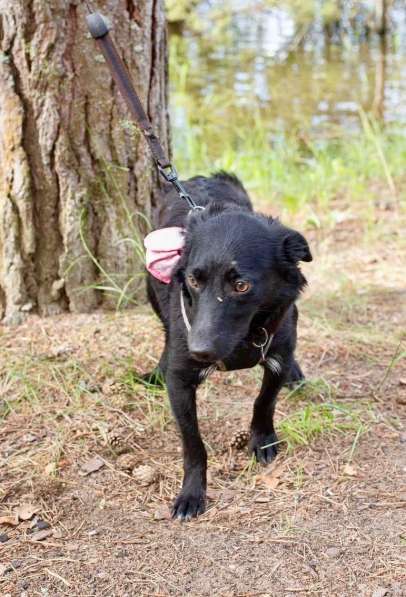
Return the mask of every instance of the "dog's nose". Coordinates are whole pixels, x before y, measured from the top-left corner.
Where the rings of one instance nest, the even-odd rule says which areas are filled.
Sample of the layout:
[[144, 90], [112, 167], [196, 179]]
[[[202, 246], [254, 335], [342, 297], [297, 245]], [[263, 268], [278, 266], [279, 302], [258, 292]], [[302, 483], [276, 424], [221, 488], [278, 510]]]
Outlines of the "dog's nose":
[[210, 352], [209, 350], [191, 350], [190, 353], [192, 357], [193, 358], [198, 361], [205, 362], [214, 362], [216, 359], [214, 352]]
[[214, 362], [217, 360], [213, 344], [200, 336], [196, 337], [189, 338], [189, 350], [191, 355], [195, 360], [203, 362]]

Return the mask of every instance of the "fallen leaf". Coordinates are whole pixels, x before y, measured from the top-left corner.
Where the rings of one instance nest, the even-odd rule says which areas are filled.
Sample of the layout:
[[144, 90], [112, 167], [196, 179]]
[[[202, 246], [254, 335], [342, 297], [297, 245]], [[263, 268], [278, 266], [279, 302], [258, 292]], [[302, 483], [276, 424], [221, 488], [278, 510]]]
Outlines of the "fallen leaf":
[[24, 443], [30, 443], [34, 442], [38, 440], [38, 437], [32, 434], [28, 433], [22, 437], [22, 439]]
[[34, 541], [41, 541], [54, 534], [52, 529], [45, 529], [36, 532], [31, 535], [31, 539]]
[[16, 514], [18, 517], [20, 521], [26, 521], [31, 519], [36, 512], [37, 512], [38, 508], [37, 508], [31, 504], [23, 504], [17, 509]]
[[355, 466], [349, 463], [348, 463], [344, 466], [343, 470], [343, 474], [346, 475], [355, 477], [358, 476], [358, 472]]
[[20, 523], [19, 522], [17, 514], [12, 514], [14, 515], [10, 515], [0, 516], [0, 524], [2, 524], [12, 526], [16, 526]]
[[372, 593], [372, 597], [383, 597], [388, 594], [388, 590], [387, 588], [379, 587]]
[[265, 486], [269, 489], [273, 490], [277, 488], [281, 480], [280, 477], [274, 476], [269, 476], [263, 475], [262, 477], [262, 481]]
[[66, 356], [74, 352], [74, 348], [72, 346], [68, 345], [61, 345], [59, 346], [54, 348], [51, 353], [53, 357], [57, 358], [61, 357]]
[[104, 461], [98, 456], [93, 457], [93, 458], [86, 462], [81, 465], [81, 469], [82, 469], [80, 474], [83, 476], [86, 476], [99, 470], [105, 465]]
[[207, 490], [206, 496], [208, 500], [214, 501], [220, 498], [221, 492], [220, 490], [208, 489], [210, 490]]
[[404, 386], [406, 386], [406, 378], [400, 378], [399, 381], [399, 385]]
[[172, 517], [171, 516], [170, 512], [167, 506], [162, 506], [157, 509], [154, 513], [153, 519], [158, 521], [161, 520], [168, 520]]
[[56, 470], [56, 466], [55, 462], [49, 462], [51, 463], [47, 464], [44, 470], [44, 473], [49, 476], [53, 474]]
[[234, 499], [235, 497], [235, 492], [231, 490], [227, 489], [226, 489], [221, 492], [221, 499], [224, 501], [229, 501]]
[[271, 464], [269, 468], [265, 470], [265, 472], [257, 476], [257, 480], [264, 485], [269, 489], [272, 490], [276, 489], [281, 481], [282, 474], [285, 466], [284, 462], [283, 464], [275, 465]]

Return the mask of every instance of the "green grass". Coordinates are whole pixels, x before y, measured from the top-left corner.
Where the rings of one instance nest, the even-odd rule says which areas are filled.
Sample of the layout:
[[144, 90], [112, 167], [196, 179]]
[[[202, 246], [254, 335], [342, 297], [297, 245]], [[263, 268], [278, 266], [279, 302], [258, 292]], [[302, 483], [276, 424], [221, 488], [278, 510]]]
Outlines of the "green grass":
[[328, 381], [323, 378], [316, 378], [312, 379], [305, 379], [293, 387], [287, 394], [286, 399], [288, 401], [296, 403], [300, 401], [315, 400], [319, 400], [330, 401], [334, 399], [335, 395], [335, 388]]
[[140, 379], [139, 375], [132, 370], [129, 370], [123, 375], [121, 380], [127, 391], [130, 397], [135, 396], [135, 399], [130, 398], [127, 405], [127, 409], [138, 413], [149, 428], [156, 428], [163, 431], [167, 425], [172, 419], [171, 411], [166, 389], [164, 385], [162, 387], [148, 383]]
[[[183, 178], [223, 169], [237, 173], [253, 196], [294, 213], [306, 208], [308, 223], [318, 227], [334, 200], [345, 200], [346, 204], [361, 203], [365, 219], [373, 220], [373, 199], [381, 200], [383, 192], [396, 204], [405, 199], [404, 184], [404, 166], [406, 159], [406, 136], [404, 131], [383, 126], [359, 108], [359, 132], [351, 133], [332, 125], [320, 137], [307, 130], [304, 121], [302, 130], [293, 129], [289, 134], [283, 133], [275, 123], [268, 106], [261, 104], [255, 96], [248, 98], [245, 104], [238, 101], [233, 90], [225, 87], [218, 93], [212, 92], [209, 80], [206, 94], [195, 93], [200, 84], [199, 73], [192, 71], [182, 45], [183, 40], [172, 39], [170, 56], [172, 129], [174, 161]], [[341, 214], [328, 213], [332, 225]]]
[[338, 402], [330, 402], [321, 404], [309, 403], [290, 414], [280, 421], [278, 426], [282, 442], [287, 446], [288, 451], [293, 451], [296, 447], [311, 444], [315, 438], [322, 435], [336, 433], [344, 434], [356, 437], [367, 431], [367, 425], [365, 421], [365, 410], [355, 408], [354, 405], [349, 406]]
[[[293, 137], [271, 142], [265, 123], [258, 118], [249, 123], [243, 128], [237, 126], [231, 135], [222, 130], [221, 123], [214, 131], [210, 123], [187, 124], [180, 137], [174, 129], [174, 146], [175, 162], [184, 179], [196, 174], [207, 174], [221, 168], [236, 173], [255, 197], [265, 199], [294, 213], [306, 207], [315, 212], [308, 216], [308, 223], [318, 227], [327, 207], [335, 200], [344, 198], [346, 203], [362, 202], [367, 217], [369, 208], [373, 211], [372, 197], [378, 199], [383, 189], [395, 200], [404, 198], [398, 186], [398, 181], [404, 173], [404, 164], [406, 160], [406, 137], [395, 132], [385, 132], [365, 117], [365, 130], [357, 137], [343, 136], [325, 143], [319, 143], [315, 140], [308, 139], [305, 144], [301, 139]], [[341, 215], [333, 212], [330, 216], [331, 223]]]
[[[288, 135], [281, 132], [272, 121], [267, 110], [254, 97], [248, 106], [237, 104], [232, 90], [224, 88], [221, 94], [208, 93], [203, 96], [194, 94], [189, 71], [190, 67], [175, 43], [171, 43], [171, 99], [173, 159], [182, 179], [223, 169], [238, 175], [260, 208], [266, 203], [276, 212], [287, 218], [292, 214], [301, 214], [303, 230], [313, 228], [328, 233], [356, 213], [361, 223], [363, 239], [372, 242], [380, 232], [377, 208], [383, 202], [394, 210], [406, 210], [406, 182], [404, 165], [406, 161], [406, 132], [389, 127], [385, 128], [359, 108], [359, 134], [349, 134], [335, 127], [322, 139], [305, 130], [294, 130]], [[95, 256], [87, 240], [87, 207], [82, 208], [80, 234], [85, 253], [81, 258], [91, 259], [99, 274], [99, 280], [93, 285], [79, 289], [80, 293], [92, 289], [102, 292], [112, 299], [118, 309], [137, 304], [144, 277], [144, 260], [143, 237], [150, 228], [150, 224], [142, 213], [130, 213], [120, 182], [124, 169], [117, 165], [104, 162], [104, 180], [96, 181], [98, 191], [107, 204], [113, 200], [119, 204], [123, 219], [123, 236], [118, 242], [130, 245], [134, 255], [134, 273], [122, 275], [109, 271]], [[133, 123], [123, 119], [122, 127], [139, 136], [139, 131]]]
[[[336, 387], [323, 378], [306, 379], [297, 385], [284, 396], [282, 404], [289, 404], [289, 413], [277, 422], [277, 426], [279, 434], [279, 443], [285, 446], [289, 452], [300, 446], [311, 444], [315, 438], [327, 434], [345, 434], [356, 438], [355, 447], [358, 442], [359, 437], [366, 432], [371, 421], [371, 410], [370, 405], [364, 402], [358, 404], [344, 402], [338, 399]], [[354, 446], [352, 452], [356, 451]]]
[[[17, 364], [2, 381], [3, 386], [13, 398], [3, 402], [1, 415], [4, 419], [12, 412], [26, 410], [27, 404], [33, 414], [42, 415], [44, 399], [52, 400], [52, 396], [58, 397], [57, 407], [49, 414], [57, 426], [60, 417], [90, 417], [92, 412], [95, 425], [102, 414], [103, 409], [110, 409], [111, 405], [109, 401], [102, 398], [97, 387], [93, 388], [91, 378], [76, 360], [69, 360], [60, 363], [44, 362], [30, 362]], [[309, 445], [316, 437], [328, 433], [349, 433], [351, 438], [366, 431], [369, 410], [364, 404], [360, 404], [358, 409], [353, 403], [349, 405], [335, 400], [335, 389], [330, 383], [321, 378], [307, 381], [287, 393], [283, 402], [289, 404], [289, 414], [277, 422], [281, 443], [287, 446], [288, 451], [294, 450], [297, 446]], [[166, 388], [140, 382], [139, 376], [129, 369], [122, 369], [116, 376], [112, 375], [112, 381], [120, 386], [120, 393], [126, 396], [125, 405], [120, 410], [134, 416], [147, 428], [163, 431], [172, 419]], [[61, 399], [64, 405], [61, 411]]]
[[[104, 159], [100, 158], [103, 164], [104, 179], [95, 179], [95, 186], [107, 205], [112, 202], [117, 203], [121, 212], [123, 235], [116, 241], [117, 245], [129, 245], [134, 269], [131, 275], [108, 271], [101, 260], [97, 258], [88, 242], [88, 204], [81, 209], [79, 233], [84, 253], [79, 259], [87, 258], [92, 262], [98, 273], [98, 279], [96, 283], [78, 288], [78, 293], [83, 293], [90, 289], [99, 291], [113, 300], [117, 310], [131, 306], [139, 305], [139, 297], [145, 276], [145, 253], [143, 243], [143, 238], [151, 229], [151, 225], [145, 214], [139, 211], [131, 211], [128, 205], [128, 198], [125, 196], [120, 178], [127, 169], [117, 164], [108, 162]], [[122, 127], [134, 131], [135, 125], [127, 121], [122, 121]], [[74, 260], [64, 272], [65, 276], [77, 265], [78, 260]], [[133, 133], [141, 134], [137, 130]]]

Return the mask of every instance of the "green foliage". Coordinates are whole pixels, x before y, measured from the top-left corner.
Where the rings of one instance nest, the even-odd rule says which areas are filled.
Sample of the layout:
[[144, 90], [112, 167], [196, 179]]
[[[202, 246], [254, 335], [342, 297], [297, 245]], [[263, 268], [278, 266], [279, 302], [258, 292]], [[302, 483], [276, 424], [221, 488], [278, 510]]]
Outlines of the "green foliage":
[[[184, 0], [166, 0], [167, 15], [169, 22], [184, 22], [190, 31], [203, 31], [210, 36], [217, 35], [225, 27], [229, 27], [233, 16], [246, 12], [249, 15], [261, 11], [272, 9], [284, 11], [294, 19], [297, 29], [308, 28], [316, 23], [327, 26], [333, 23], [340, 23], [343, 19], [356, 26], [361, 22], [367, 29], [374, 14], [374, 5], [367, 1], [349, 2], [338, 0], [287, 0], [253, 0], [247, 1], [225, 0], [221, 1], [195, 0], [190, 1]], [[200, 18], [203, 13], [204, 18]]]
[[137, 413], [148, 427], [155, 428], [162, 430], [166, 427], [171, 420], [171, 411], [165, 385], [162, 379], [162, 387], [154, 384], [150, 384], [141, 379], [137, 373], [133, 370], [129, 370], [123, 375], [122, 382], [129, 394], [129, 399], [127, 403], [127, 409]]
[[167, 16], [169, 22], [174, 22], [185, 21], [191, 15], [192, 11], [196, 6], [199, 2], [195, 0], [194, 1], [186, 0], [166, 0], [166, 4]]
[[180, 128], [174, 127], [174, 146], [175, 162], [183, 177], [199, 174], [206, 174], [218, 169], [225, 169], [236, 173], [256, 198], [268, 199], [273, 204], [292, 212], [296, 212], [306, 206], [312, 208], [309, 219], [317, 228], [326, 208], [332, 201], [345, 197], [347, 202], [364, 202], [366, 207], [371, 204], [372, 191], [376, 188], [378, 200], [383, 184], [393, 196], [397, 196], [396, 180], [402, 178], [406, 156], [406, 138], [400, 132], [384, 130], [375, 122], [362, 115], [362, 133], [355, 136], [339, 135], [332, 139], [322, 142], [300, 135], [289, 135], [279, 138], [272, 136], [268, 122], [262, 119], [259, 111], [244, 112], [245, 121], [236, 110], [227, 118], [228, 99], [208, 96], [202, 100], [200, 108], [192, 110], [188, 99], [177, 94], [172, 100], [179, 110], [181, 106], [186, 123]]
[[[116, 300], [116, 310], [138, 304], [138, 295], [145, 276], [144, 265], [145, 261], [142, 230], [150, 230], [150, 224], [145, 215], [137, 211], [131, 214], [126, 199], [118, 183], [117, 178], [123, 168], [105, 161], [104, 166], [105, 180], [98, 180], [96, 185], [108, 204], [113, 198], [120, 204], [127, 229], [130, 233], [117, 240], [117, 244], [122, 243], [129, 245], [134, 256], [133, 260], [136, 265], [132, 275], [124, 275], [108, 271], [93, 252], [87, 241], [87, 206], [83, 207], [80, 214], [80, 225], [79, 234], [86, 255], [93, 263], [99, 275], [99, 283], [82, 287], [78, 292], [83, 292], [90, 289], [101, 291]], [[131, 129], [132, 135], [140, 134], [131, 122], [124, 121], [123, 128]], [[75, 260], [69, 267], [65, 274], [77, 264]]]
[[[374, 218], [374, 201], [380, 201], [383, 190], [396, 203], [404, 200], [401, 190], [406, 156], [406, 139], [402, 129], [383, 125], [379, 120], [359, 107], [360, 91], [363, 87], [360, 65], [354, 66], [354, 54], [337, 52], [332, 48], [318, 75], [313, 63], [315, 56], [302, 51], [281, 61], [267, 59], [261, 53], [263, 49], [235, 40], [221, 39], [216, 52], [206, 37], [192, 38], [172, 37], [170, 57], [171, 103], [174, 154], [175, 162], [183, 178], [198, 174], [207, 174], [217, 169], [233, 170], [242, 179], [254, 198], [267, 200], [278, 207], [294, 213], [305, 208], [308, 225], [318, 228], [328, 219], [335, 226], [336, 213], [326, 210], [335, 201], [362, 206], [366, 223]], [[350, 132], [336, 124], [341, 102], [350, 103], [348, 121]], [[270, 99], [264, 100], [257, 88], [257, 58], [261, 58], [265, 67], [260, 73], [261, 89]], [[313, 123], [316, 116], [325, 119], [326, 123], [315, 130]], [[372, 108], [376, 109], [381, 97], [376, 94]], [[321, 103], [328, 105], [325, 112], [318, 110]], [[238, 28], [229, 28], [233, 35], [238, 35]], [[371, 68], [366, 60], [362, 68]], [[379, 76], [374, 70], [371, 77]]]
[[310, 444], [316, 437], [325, 434], [339, 434], [344, 433], [355, 434], [349, 454], [349, 461], [352, 458], [361, 435], [367, 432], [371, 421], [372, 412], [366, 403], [356, 406], [336, 399], [336, 388], [322, 378], [304, 380], [288, 393], [285, 400], [296, 405], [296, 409], [292, 411], [280, 421], [278, 428], [280, 432], [280, 441], [286, 445], [289, 451], [298, 446]]
[[[309, 445], [314, 438], [320, 435], [328, 433], [353, 433], [359, 437], [360, 434], [366, 432], [367, 428], [361, 416], [361, 411], [355, 410], [353, 406], [349, 407], [338, 402], [317, 404], [313, 403], [307, 404], [286, 417], [280, 422], [279, 427], [282, 441], [287, 445], [289, 451], [298, 446], [305, 445]], [[366, 413], [362, 413], [364, 417]]]

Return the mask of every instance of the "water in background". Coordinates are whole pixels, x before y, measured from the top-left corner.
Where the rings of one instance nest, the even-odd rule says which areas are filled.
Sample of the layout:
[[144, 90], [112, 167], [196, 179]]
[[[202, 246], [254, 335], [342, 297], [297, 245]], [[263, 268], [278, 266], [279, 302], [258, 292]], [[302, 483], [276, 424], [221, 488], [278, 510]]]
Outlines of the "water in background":
[[204, 3], [198, 10], [198, 17], [203, 24], [200, 35], [187, 30], [171, 36], [171, 113], [174, 130], [175, 146], [181, 149], [185, 128], [203, 131], [215, 153], [221, 150], [222, 139], [233, 134], [238, 144], [238, 129], [243, 132], [251, 122], [253, 127], [265, 128], [272, 138], [289, 134], [307, 134], [322, 140], [345, 132], [356, 133], [360, 128], [360, 108], [386, 124], [406, 129], [406, 11], [404, 0], [395, 4], [390, 15], [391, 29], [384, 39], [377, 34], [358, 35], [352, 31], [336, 40], [314, 22], [311, 31], [299, 31], [291, 12], [280, 8], [253, 10], [253, 1], [236, 0], [234, 10], [221, 34], [216, 35], [216, 22], [209, 19], [213, 14], [213, 6], [220, 5], [219, 0], [212, 0], [209, 11]]

